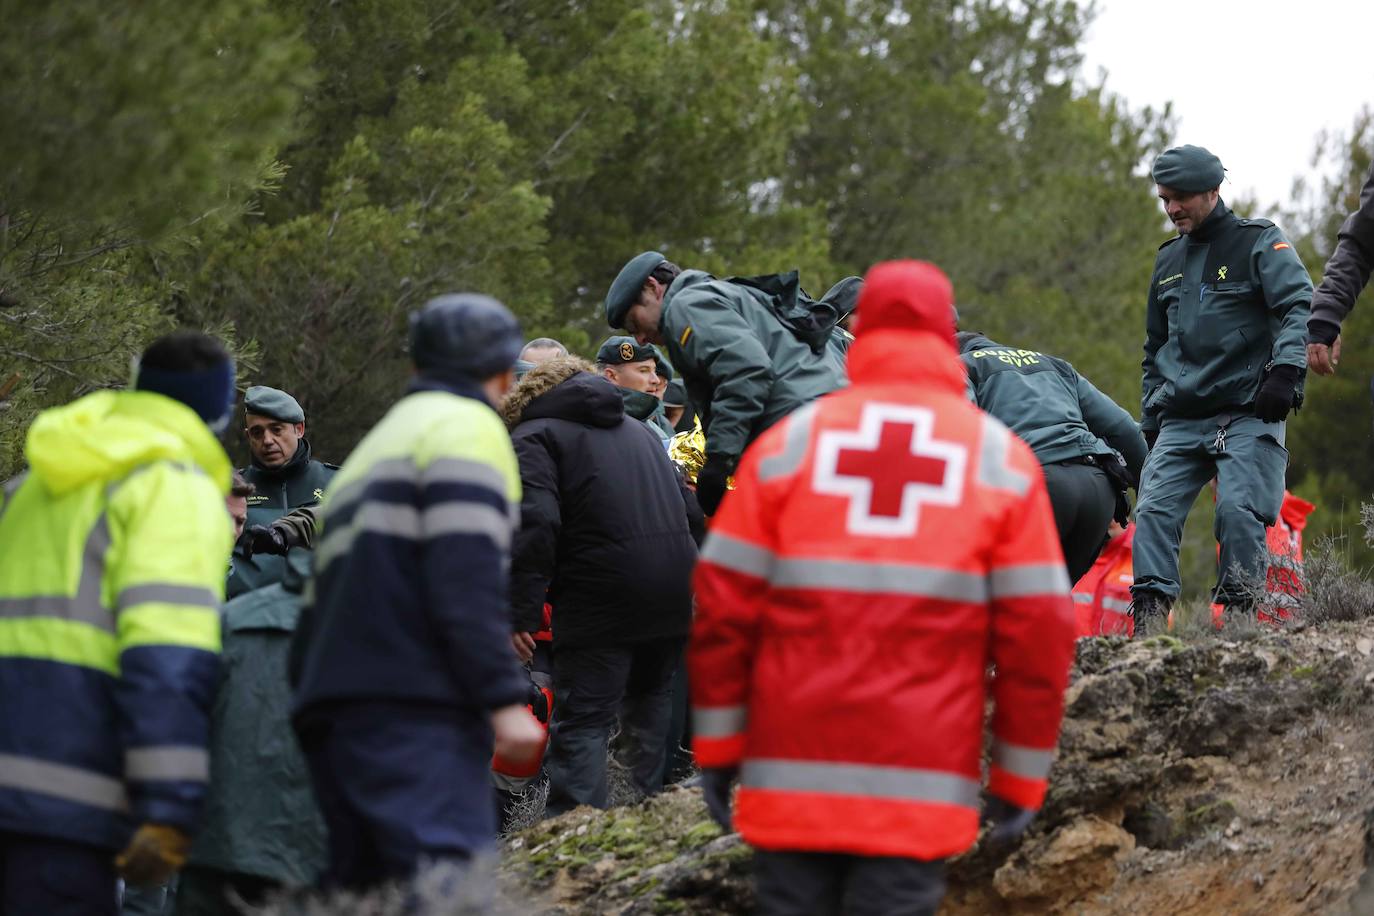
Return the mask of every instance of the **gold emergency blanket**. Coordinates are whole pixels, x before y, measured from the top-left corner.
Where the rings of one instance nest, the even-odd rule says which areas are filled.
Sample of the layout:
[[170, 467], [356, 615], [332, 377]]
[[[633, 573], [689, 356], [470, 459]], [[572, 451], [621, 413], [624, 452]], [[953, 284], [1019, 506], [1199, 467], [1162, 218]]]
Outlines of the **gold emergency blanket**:
[[[670, 440], [668, 451], [669, 457], [679, 469], [688, 484], [695, 486], [698, 475], [706, 460], [706, 437], [699, 418], [694, 418], [694, 429], [676, 434]], [[727, 488], [731, 490], [735, 489], [733, 476], [727, 481]]]

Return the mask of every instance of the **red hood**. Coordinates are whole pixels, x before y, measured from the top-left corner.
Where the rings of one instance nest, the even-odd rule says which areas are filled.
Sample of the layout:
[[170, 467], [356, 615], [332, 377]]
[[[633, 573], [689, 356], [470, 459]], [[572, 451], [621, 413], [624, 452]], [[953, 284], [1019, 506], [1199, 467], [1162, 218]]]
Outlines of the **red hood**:
[[855, 385], [914, 384], [963, 394], [967, 384], [966, 371], [952, 344], [937, 333], [916, 330], [876, 329], [859, 335], [849, 349], [847, 362], [848, 374]]

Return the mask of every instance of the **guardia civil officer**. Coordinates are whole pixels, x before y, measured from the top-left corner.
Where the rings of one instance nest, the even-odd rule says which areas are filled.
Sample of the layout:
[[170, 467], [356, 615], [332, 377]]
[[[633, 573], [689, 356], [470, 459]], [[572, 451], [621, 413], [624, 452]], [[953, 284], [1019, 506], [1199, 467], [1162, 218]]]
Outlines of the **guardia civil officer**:
[[1133, 610], [1137, 625], [1164, 614], [1179, 592], [1178, 550], [1185, 519], [1200, 489], [1215, 475], [1219, 480], [1215, 528], [1221, 547], [1221, 567], [1214, 600], [1231, 608], [1246, 605], [1250, 581], [1262, 582], [1267, 564], [1265, 528], [1277, 519], [1283, 496], [1287, 457], [1284, 422], [1290, 410], [1301, 405], [1312, 283], [1286, 236], [1270, 220], [1237, 218], [1218, 196], [1224, 170], [1218, 157], [1201, 147], [1183, 146], [1165, 151], [1152, 166], [1158, 194], [1179, 235], [1161, 245], [1148, 292], [1143, 372], [1142, 432], [1152, 447], [1141, 481], [1134, 546]]
[[284, 560], [262, 549], [267, 526], [293, 509], [318, 503], [338, 467], [314, 459], [306, 431], [305, 414], [299, 402], [287, 392], [264, 386], [248, 388], [244, 398], [245, 420], [244, 434], [251, 454], [251, 464], [241, 472], [257, 491], [249, 500], [248, 521], [249, 531], [236, 545], [232, 573], [226, 590], [229, 597], [279, 582], [285, 574]]
[[1324, 267], [1322, 281], [1313, 295], [1311, 316], [1308, 322], [1309, 341], [1307, 354], [1309, 368], [1323, 375], [1333, 375], [1340, 356], [1340, 335], [1342, 323], [1353, 309], [1356, 300], [1368, 283], [1374, 266], [1374, 167], [1361, 189], [1359, 207], [1344, 220], [1339, 232], [1336, 248]]
[[1031, 447], [1043, 470], [1070, 581], [1075, 583], [1091, 568], [1104, 543], [1104, 533], [1115, 516], [1122, 525], [1128, 522], [1125, 488], [1136, 485], [1148, 450], [1134, 419], [1063, 360], [1040, 352], [1002, 346], [977, 333], [961, 331], [957, 336], [973, 399], [979, 407], [1001, 420]]
[[291, 651], [290, 675], [294, 690], [293, 720], [330, 836], [326, 883], [357, 887], [410, 877], [425, 861], [465, 862], [492, 845], [497, 830], [487, 775], [494, 747], [505, 759], [521, 763], [543, 749], [544, 733], [525, 709], [530, 681], [520, 672], [510, 647], [507, 605], [509, 551], [521, 492], [516, 460], [503, 423], [491, 407], [510, 386], [521, 339], [518, 323], [502, 305], [487, 296], [454, 293], [430, 301], [412, 320], [410, 349], [416, 373], [405, 395], [357, 445], [324, 499], [312, 594], [306, 594]]
[[[828, 320], [809, 321], [811, 301], [802, 294], [796, 272], [768, 277], [719, 279], [699, 270], [683, 270], [655, 250], [639, 254], [624, 266], [609, 289], [604, 305], [609, 326], [626, 329], [641, 342], [665, 345], [671, 362], [683, 378], [690, 399], [700, 414], [707, 440], [707, 458], [697, 480], [697, 495], [704, 512], [713, 514], [725, 492], [727, 482], [748, 442], [798, 407], [846, 384], [842, 353], [829, 343], [839, 313], [831, 305]], [[790, 328], [780, 315], [794, 320]]]
[[597, 351], [596, 370], [617, 387], [624, 403], [624, 414], [644, 423], [665, 443], [671, 434], [657, 419], [663, 404], [653, 392], [657, 389], [660, 378], [657, 371], [658, 353], [652, 346], [638, 343], [633, 337], [615, 336], [606, 340]]

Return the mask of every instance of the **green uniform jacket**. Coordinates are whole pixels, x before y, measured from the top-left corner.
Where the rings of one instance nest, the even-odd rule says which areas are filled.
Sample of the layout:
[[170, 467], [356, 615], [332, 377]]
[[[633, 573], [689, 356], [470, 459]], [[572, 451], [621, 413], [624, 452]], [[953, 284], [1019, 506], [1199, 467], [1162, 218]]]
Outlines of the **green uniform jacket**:
[[[319, 503], [325, 489], [337, 470], [336, 466], [312, 460], [309, 440], [301, 440], [296, 455], [281, 469], [267, 469], [255, 463], [241, 471], [246, 480], [255, 486], [256, 493], [249, 497], [246, 528], [256, 525], [269, 525], [295, 508]], [[242, 541], [235, 548], [226, 593], [229, 598], [281, 581], [285, 571], [284, 560], [279, 556], [259, 554], [250, 559], [244, 559]]]
[[309, 775], [289, 721], [291, 694], [286, 672], [289, 648], [301, 609], [301, 588], [310, 554], [293, 550], [286, 585], [274, 584], [239, 596], [224, 605], [222, 675], [214, 706], [211, 730], [210, 785], [202, 821], [189, 858], [190, 864], [297, 885], [310, 884], [325, 861], [326, 830], [313, 796]]
[[[1208, 417], [1230, 410], [1250, 410], [1267, 368], [1278, 363], [1306, 369], [1307, 323], [1313, 290], [1309, 275], [1283, 233], [1267, 219], [1239, 219], [1219, 200], [1214, 210], [1193, 233], [1166, 241], [1157, 256], [1148, 296], [1143, 371], [1142, 429], [1157, 429], [1162, 417]], [[1295, 397], [1295, 407], [1301, 404], [1301, 384]]]
[[1042, 465], [1093, 455], [1108, 455], [1114, 450], [1121, 454], [1133, 478], [1137, 481], [1148, 450], [1132, 415], [1094, 387], [1066, 361], [1034, 351], [1004, 347], [982, 336], [971, 336], [963, 346], [962, 359], [968, 373], [970, 394], [979, 407], [1004, 423], [1030, 446]]
[[819, 355], [801, 341], [775, 316], [769, 294], [760, 289], [717, 279], [702, 271], [686, 270], [673, 281], [665, 295], [660, 327], [673, 366], [681, 373], [691, 402], [701, 416], [709, 454], [722, 454], [737, 460], [748, 444], [762, 432], [800, 406], [847, 384], [842, 355], [832, 346], [823, 346]]

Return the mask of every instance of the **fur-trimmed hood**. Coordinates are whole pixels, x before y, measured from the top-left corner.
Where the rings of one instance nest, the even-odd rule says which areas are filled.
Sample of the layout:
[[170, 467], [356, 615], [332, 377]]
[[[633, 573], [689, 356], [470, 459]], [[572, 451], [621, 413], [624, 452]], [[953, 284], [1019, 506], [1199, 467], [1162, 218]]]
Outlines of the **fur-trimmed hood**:
[[623, 402], [618, 389], [609, 381], [595, 374], [592, 365], [580, 357], [568, 356], [547, 361], [530, 370], [507, 395], [501, 404], [500, 413], [508, 428], [512, 430], [522, 422], [539, 418], [550, 417], [605, 427], [614, 426], [624, 420]]

